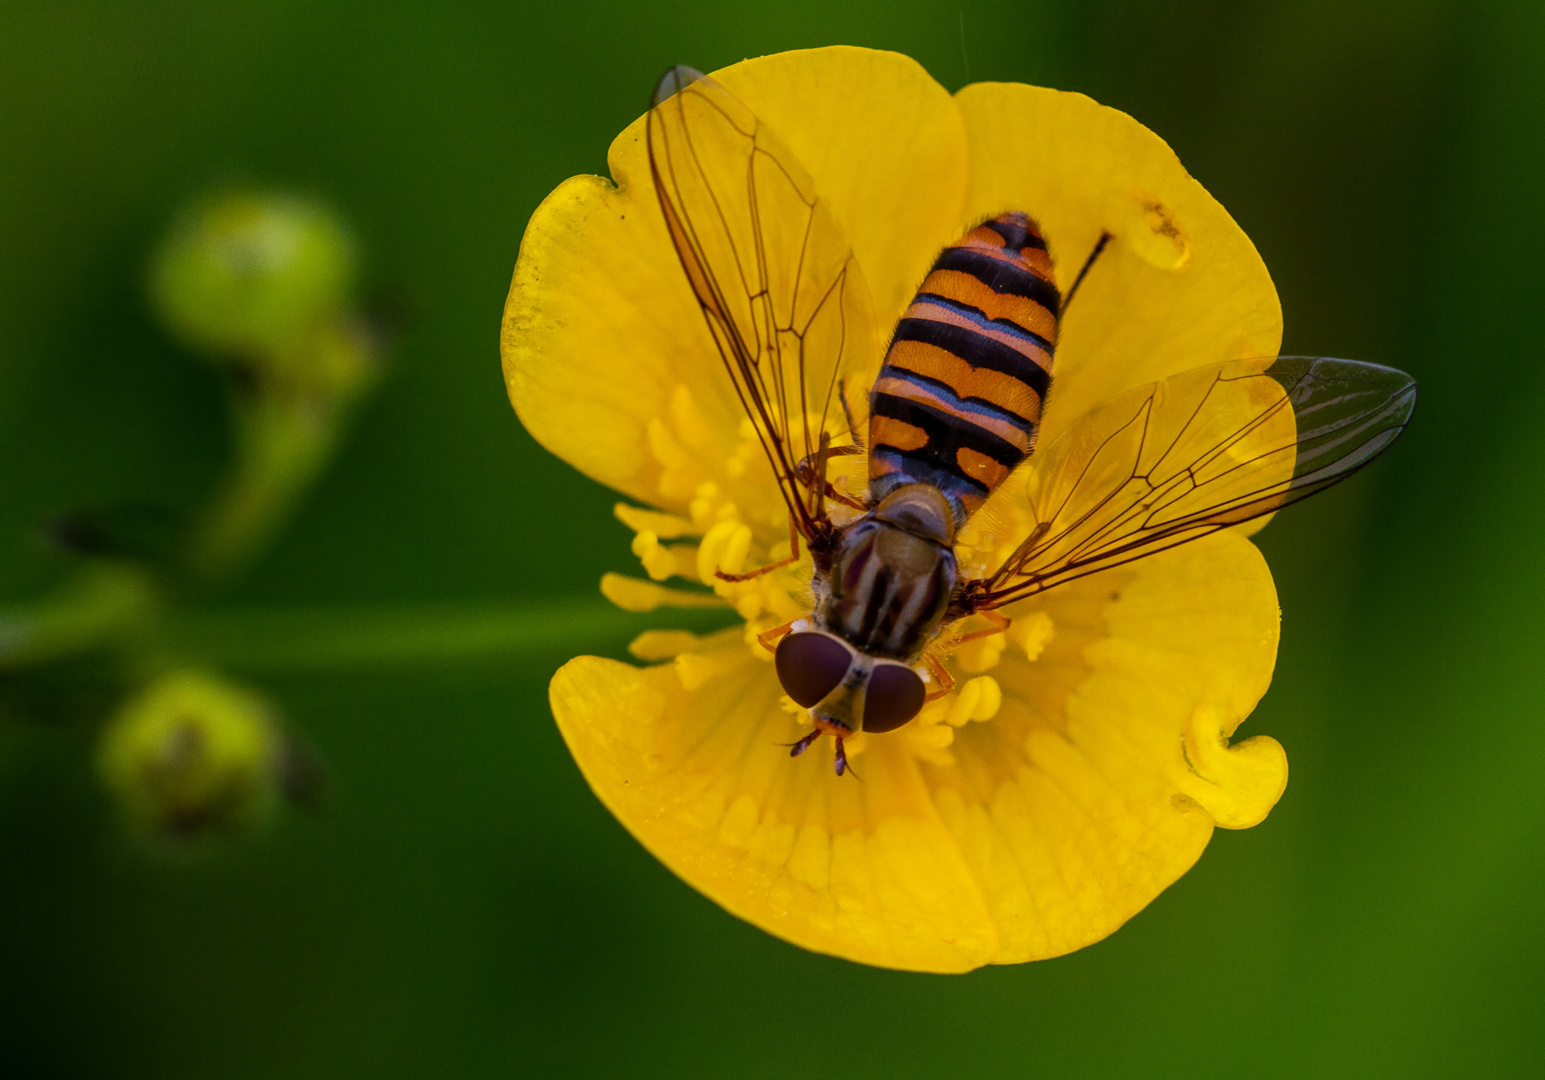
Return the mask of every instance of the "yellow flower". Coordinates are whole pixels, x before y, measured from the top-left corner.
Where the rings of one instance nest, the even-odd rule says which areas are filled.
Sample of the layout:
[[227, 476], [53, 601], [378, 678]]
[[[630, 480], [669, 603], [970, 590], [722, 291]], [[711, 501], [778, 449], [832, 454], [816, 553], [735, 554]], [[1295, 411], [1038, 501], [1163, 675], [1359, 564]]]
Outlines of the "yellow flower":
[[[737, 915], [796, 944], [874, 965], [941, 972], [1062, 955], [1107, 936], [1195, 863], [1215, 826], [1245, 828], [1263, 819], [1286, 785], [1286, 755], [1269, 737], [1228, 742], [1269, 685], [1279, 630], [1271, 574], [1243, 530], [1226, 531], [1012, 605], [1008, 632], [968, 643], [947, 661], [959, 686], [897, 732], [847, 739], [859, 780], [834, 776], [829, 742], [794, 760], [781, 748], [808, 730], [809, 718], [785, 698], [756, 632], [808, 612], [810, 562], [740, 583], [713, 576], [763, 565], [789, 552], [786, 511], [673, 251], [650, 183], [642, 118], [615, 139], [608, 159], [615, 183], [587, 175], [564, 182], [534, 214], [523, 241], [503, 324], [502, 351], [509, 394], [526, 428], [551, 451], [650, 509], [619, 505], [645, 576], [606, 575], [602, 592], [631, 611], [674, 605], [731, 605], [747, 624], [701, 638], [675, 630], [646, 633], [632, 647], [646, 667], [581, 656], [559, 670], [549, 691], [558, 725], [594, 791], [636, 837], [680, 876]], [[952, 97], [904, 55], [833, 47], [749, 60], [712, 75], [794, 151], [843, 227], [862, 271], [881, 332], [893, 324], [940, 249], [986, 216], [1017, 208], [1039, 220], [1064, 289], [1103, 231], [1115, 237], [1063, 322], [1041, 446], [1119, 392], [1208, 363], [1277, 352], [1282, 318], [1270, 277], [1248, 238], [1151, 131], [1083, 96], [1016, 84], [973, 84]], [[1008, 481], [959, 538], [963, 573], [981, 572], [1029, 528], [1025, 482]]]

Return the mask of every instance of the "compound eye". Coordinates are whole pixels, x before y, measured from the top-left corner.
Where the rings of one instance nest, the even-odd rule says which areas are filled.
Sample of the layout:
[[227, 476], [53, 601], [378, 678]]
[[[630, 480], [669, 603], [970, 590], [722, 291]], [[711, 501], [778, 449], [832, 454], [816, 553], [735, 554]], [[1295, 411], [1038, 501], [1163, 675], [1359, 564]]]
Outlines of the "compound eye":
[[782, 638], [775, 652], [775, 666], [782, 688], [800, 706], [807, 708], [815, 705], [834, 689], [846, 675], [853, 660], [853, 653], [836, 638], [820, 632], [790, 632]]
[[884, 733], [900, 727], [916, 716], [924, 704], [925, 688], [921, 678], [909, 668], [899, 663], [876, 663], [871, 672], [866, 693], [862, 731]]

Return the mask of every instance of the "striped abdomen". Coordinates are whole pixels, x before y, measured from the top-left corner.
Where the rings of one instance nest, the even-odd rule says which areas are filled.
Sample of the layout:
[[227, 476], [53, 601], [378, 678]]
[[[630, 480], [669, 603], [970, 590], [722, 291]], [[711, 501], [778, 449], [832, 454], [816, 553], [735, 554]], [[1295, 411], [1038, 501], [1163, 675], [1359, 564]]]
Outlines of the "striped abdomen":
[[924, 482], [947, 494], [961, 524], [1029, 453], [1051, 378], [1060, 301], [1044, 242], [1029, 215], [1014, 211], [986, 222], [943, 251], [900, 321], [872, 393], [870, 431], [870, 496], [877, 501], [905, 483]]

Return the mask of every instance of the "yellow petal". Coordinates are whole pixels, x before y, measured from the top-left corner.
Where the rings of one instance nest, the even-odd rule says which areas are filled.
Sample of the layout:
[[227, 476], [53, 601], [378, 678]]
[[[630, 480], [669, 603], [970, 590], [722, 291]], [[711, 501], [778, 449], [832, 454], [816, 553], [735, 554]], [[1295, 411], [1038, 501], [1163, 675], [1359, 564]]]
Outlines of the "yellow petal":
[[[735, 449], [738, 416], [718, 392], [724, 375], [712, 376], [720, 361], [673, 252], [647, 179], [639, 121], [614, 143], [610, 163], [619, 186], [593, 175], [572, 178], [547, 197], [528, 223], [505, 312], [500, 341], [507, 386], [517, 413], [534, 438], [586, 474], [638, 500], [684, 512], [689, 493], [665, 498], [659, 488], [668, 469], [688, 467], [694, 458], [722, 462]], [[676, 413], [686, 413], [688, 424], [676, 424]]]
[[1002, 938], [997, 962], [1022, 962], [1072, 951], [1110, 934], [1187, 870], [1202, 853], [1215, 823], [1238, 827], [1262, 819], [1280, 795], [1286, 779], [1286, 759], [1275, 742], [1259, 737], [1226, 749], [1223, 741], [1254, 706], [1269, 684], [1279, 634], [1275, 590], [1264, 560], [1250, 542], [1227, 530], [1122, 568], [1086, 578], [1047, 593], [1015, 617], [1045, 612], [1057, 630], [1035, 663], [1011, 652], [994, 671], [1003, 699], [994, 720], [960, 728], [952, 748], [957, 767], [926, 770], [940, 809], [988, 899]]
[[1227, 718], [1212, 707], [1199, 707], [1182, 737], [1186, 774], [1176, 773], [1181, 791], [1175, 798], [1176, 806], [1184, 806], [1187, 799], [1208, 813], [1219, 826], [1232, 829], [1248, 828], [1260, 823], [1283, 793], [1287, 779], [1286, 751], [1271, 736], [1257, 735], [1230, 745]]
[[1275, 657], [1278, 612], [1270, 575], [1254, 545], [1226, 531], [1135, 564], [1056, 589], [1016, 616], [1057, 626], [1034, 663], [1016, 649], [975, 690], [963, 723], [865, 737], [856, 780], [833, 776], [829, 739], [792, 761], [782, 747], [808, 732], [786, 708], [771, 665], [754, 657], [733, 629], [700, 641], [669, 665], [644, 669], [586, 656], [570, 662], [555, 677], [549, 694], [561, 730], [594, 791], [636, 837], [677, 874], [734, 913], [802, 947], [882, 966], [941, 972], [1053, 956], [1108, 935], [1194, 863], [1216, 823], [1237, 826], [1262, 818], [1281, 792], [1286, 764], [1276, 743], [1258, 738], [1227, 748], [1224, 741], [1265, 690]]
[[969, 152], [965, 126], [953, 99], [914, 59], [897, 53], [841, 46], [788, 52], [746, 61], [712, 75], [777, 132], [803, 163], [842, 224], [870, 288], [882, 337], [892, 328], [941, 248], [960, 235], [968, 186]]
[[[500, 342], [507, 385], [518, 415], [538, 442], [594, 478], [644, 502], [684, 514], [700, 484], [713, 483], [717, 498], [735, 504], [760, 535], [773, 536], [782, 507], [759, 451], [751, 467], [744, 466], [742, 412], [668, 238], [649, 178], [642, 117], [615, 139], [607, 161], [616, 186], [600, 177], [576, 177], [564, 183], [538, 208], [526, 230], [506, 307]], [[796, 153], [845, 232], [875, 297], [879, 327], [890, 326], [940, 245], [949, 241], [962, 216], [968, 169], [964, 128], [952, 99], [914, 61], [894, 53], [835, 47], [744, 61], [714, 75]]]
[[971, 140], [972, 187], [968, 215], [980, 217], [1010, 209], [1025, 210], [1040, 222], [1056, 267], [1058, 285], [1065, 291], [1105, 230], [1114, 237], [1078, 291], [1059, 331], [1053, 387], [1039, 440], [1054, 439], [1082, 414], [1127, 389], [1205, 364], [1278, 352], [1282, 328], [1280, 306], [1267, 270], [1248, 237], [1199, 183], [1190, 177], [1165, 142], [1132, 118], [1080, 95], [1015, 84], [974, 84], [956, 94]]
[[564, 736], [595, 793], [645, 846], [680, 876], [733, 913], [800, 946], [876, 965], [932, 971], [964, 971], [993, 960], [998, 936], [967, 865], [938, 817], [918, 767], [899, 739], [872, 738], [861, 757], [862, 781], [834, 776], [829, 741], [794, 760], [783, 747], [806, 732], [780, 705], [781, 691], [772, 670], [736, 640], [700, 661], [709, 674], [685, 677], [675, 665], [641, 669], [594, 657], [579, 657], [560, 670], [552, 682], [550, 700]]

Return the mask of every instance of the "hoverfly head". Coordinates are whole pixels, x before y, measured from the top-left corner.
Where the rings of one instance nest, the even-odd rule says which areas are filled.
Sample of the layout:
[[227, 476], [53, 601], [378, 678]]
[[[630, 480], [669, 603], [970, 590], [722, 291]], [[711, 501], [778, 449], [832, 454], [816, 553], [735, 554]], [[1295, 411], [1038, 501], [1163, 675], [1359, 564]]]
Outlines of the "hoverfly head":
[[926, 694], [922, 680], [907, 664], [862, 653], [833, 633], [817, 630], [792, 631], [780, 641], [775, 656], [775, 667], [784, 690], [798, 704], [808, 710], [820, 729], [841, 739], [863, 731], [881, 733], [897, 729], [912, 719], [921, 710]]

